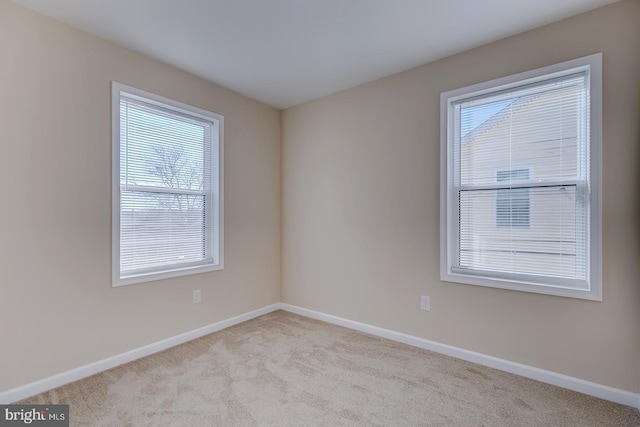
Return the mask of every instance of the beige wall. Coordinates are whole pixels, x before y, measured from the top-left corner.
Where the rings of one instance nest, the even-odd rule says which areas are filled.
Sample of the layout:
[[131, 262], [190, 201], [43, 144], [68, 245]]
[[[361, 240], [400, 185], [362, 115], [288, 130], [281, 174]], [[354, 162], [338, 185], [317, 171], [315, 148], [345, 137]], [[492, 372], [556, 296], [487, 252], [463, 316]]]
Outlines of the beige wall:
[[[15, 387], [280, 301], [280, 112], [183, 72], [104, 41], [17, 6], [5, 0], [0, 0], [0, 80], [2, 99], [0, 106], [0, 175], [3, 191], [0, 213], [0, 391]], [[111, 146], [110, 99], [113, 80], [225, 115], [225, 269], [221, 271], [115, 288], [111, 288]], [[202, 289], [202, 304], [192, 305], [191, 296], [194, 289]]]
[[[640, 274], [639, 267], [640, 214], [638, 199], [640, 187], [640, 1], [625, 1], [283, 111], [283, 145], [282, 149], [283, 217], [283, 301], [289, 303], [634, 392], [640, 392]], [[604, 52], [603, 208], [604, 300], [597, 302], [441, 282], [439, 278], [439, 97], [441, 92], [595, 53]], [[432, 311], [427, 313], [419, 310], [419, 295], [431, 295]]]

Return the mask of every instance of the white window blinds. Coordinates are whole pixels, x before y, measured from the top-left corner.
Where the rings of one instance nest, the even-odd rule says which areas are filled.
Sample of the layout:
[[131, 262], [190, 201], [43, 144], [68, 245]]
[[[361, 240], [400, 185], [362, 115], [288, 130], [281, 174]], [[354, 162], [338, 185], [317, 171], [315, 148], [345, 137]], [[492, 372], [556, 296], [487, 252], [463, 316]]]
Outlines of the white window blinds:
[[218, 120], [197, 115], [136, 95], [119, 92], [119, 275], [120, 279], [219, 264], [218, 195]]
[[564, 73], [555, 73], [519, 84], [511, 84], [456, 97], [447, 103], [448, 126], [447, 149], [448, 244], [447, 253], [450, 273], [532, 284], [589, 291], [590, 286], [591, 225], [590, 144], [590, 110], [589, 69], [585, 67]]

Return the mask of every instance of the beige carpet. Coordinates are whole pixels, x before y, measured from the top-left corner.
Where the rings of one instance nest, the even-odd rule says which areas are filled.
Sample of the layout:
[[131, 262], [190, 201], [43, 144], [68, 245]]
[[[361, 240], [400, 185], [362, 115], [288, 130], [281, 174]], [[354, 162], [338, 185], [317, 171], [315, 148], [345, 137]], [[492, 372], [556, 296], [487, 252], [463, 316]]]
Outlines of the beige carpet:
[[363, 425], [373, 426], [640, 426], [640, 415], [637, 410], [499, 371], [281, 311], [278, 311], [31, 398], [20, 403], [67, 403], [71, 405], [71, 426], [323, 426]]

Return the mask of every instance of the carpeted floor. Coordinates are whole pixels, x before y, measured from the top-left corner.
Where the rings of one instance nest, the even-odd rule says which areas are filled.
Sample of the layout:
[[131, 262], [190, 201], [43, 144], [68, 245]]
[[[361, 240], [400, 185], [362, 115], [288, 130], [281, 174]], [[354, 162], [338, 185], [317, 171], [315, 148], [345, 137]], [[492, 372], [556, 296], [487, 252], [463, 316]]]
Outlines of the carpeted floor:
[[503, 372], [281, 311], [278, 311], [22, 401], [26, 404], [70, 404], [72, 426], [339, 426], [350, 425], [387, 426], [640, 426], [640, 415], [637, 410]]

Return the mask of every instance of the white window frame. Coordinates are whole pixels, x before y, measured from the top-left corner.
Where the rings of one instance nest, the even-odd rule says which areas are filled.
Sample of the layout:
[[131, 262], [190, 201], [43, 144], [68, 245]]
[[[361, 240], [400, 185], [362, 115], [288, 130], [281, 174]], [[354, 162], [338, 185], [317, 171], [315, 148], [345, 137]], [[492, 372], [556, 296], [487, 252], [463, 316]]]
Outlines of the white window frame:
[[[602, 134], [602, 53], [596, 54], [458, 89], [441, 93], [441, 166], [440, 277], [442, 281], [490, 287], [598, 301], [602, 301], [602, 232], [601, 221], [602, 204], [601, 199], [602, 189], [601, 176], [602, 150], [601, 146]], [[498, 91], [507, 90], [555, 77], [559, 77], [586, 70], [588, 81], [587, 86], [590, 98], [589, 137], [589, 187], [581, 190], [588, 191], [589, 207], [587, 213], [589, 217], [589, 257], [588, 276], [583, 290], [567, 286], [556, 280], [547, 280], [542, 276], [537, 276], [535, 281], [523, 280], [515, 275], [486, 272], [486, 274], [468, 273], [455, 269], [455, 260], [458, 255], [458, 238], [455, 223], [458, 217], [458, 197], [453, 189], [454, 175], [453, 119], [450, 113], [453, 102]]]
[[[224, 269], [224, 116], [142, 90], [113, 81], [112, 86], [112, 238], [112, 286], [114, 287], [164, 279]], [[177, 113], [202, 119], [216, 124], [217, 134], [213, 136], [217, 141], [217, 153], [212, 150], [211, 157], [210, 192], [209, 196], [213, 201], [213, 207], [207, 212], [209, 221], [209, 234], [204, 237], [215, 262], [170, 266], [164, 269], [147, 272], [142, 271], [135, 274], [121, 274], [120, 263], [120, 211], [121, 205], [120, 160], [120, 102], [121, 94]]]

